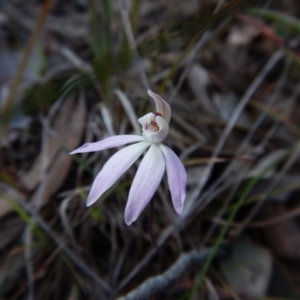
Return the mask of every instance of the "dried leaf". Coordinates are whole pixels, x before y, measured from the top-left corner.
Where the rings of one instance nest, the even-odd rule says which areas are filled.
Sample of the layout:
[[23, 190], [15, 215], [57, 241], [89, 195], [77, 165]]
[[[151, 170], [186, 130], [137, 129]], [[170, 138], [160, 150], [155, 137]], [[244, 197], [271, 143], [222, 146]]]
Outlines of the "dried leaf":
[[[213, 96], [213, 101], [218, 109], [219, 112], [222, 119], [226, 121], [230, 121], [231, 118], [234, 111], [238, 104], [238, 101], [236, 96], [234, 93], [230, 93], [224, 94], [215, 93]], [[243, 110], [237, 120], [237, 125], [242, 126], [248, 127], [252, 124]]]
[[258, 36], [259, 32], [255, 27], [249, 25], [239, 26], [241, 25], [233, 27], [233, 28], [230, 32], [228, 38], [228, 43], [233, 46], [236, 47], [244, 47], [248, 45], [253, 39], [254, 38]]
[[199, 64], [194, 64], [188, 76], [188, 78], [189, 84], [196, 98], [205, 111], [209, 113], [210, 115], [214, 116], [217, 114], [215, 105], [214, 104], [209, 96], [208, 91], [208, 87], [211, 83], [211, 81], [207, 70]]
[[289, 195], [297, 189], [299, 189], [299, 176], [289, 175], [281, 176], [278, 183], [279, 175], [275, 174], [270, 177], [259, 180], [253, 188], [249, 194], [249, 198], [255, 198], [264, 197], [268, 192], [270, 187], [274, 182], [278, 182], [273, 190], [268, 197], [268, 201], [281, 202], [285, 202], [289, 199]]
[[[0, 136], [0, 139], [2, 146], [7, 146], [19, 136], [19, 131], [14, 130], [12, 129], [23, 130], [27, 128], [29, 124], [30, 118], [24, 114], [23, 110], [20, 104], [23, 94], [22, 89], [29, 87], [39, 79], [39, 73], [42, 66], [42, 62], [39, 55], [40, 49], [38, 44], [33, 50], [29, 59], [29, 61], [22, 78], [21, 88], [16, 97], [14, 97], [12, 114], [8, 126], [8, 130], [4, 136]], [[7, 103], [6, 102], [10, 93], [12, 80], [15, 76], [18, 70], [20, 61], [22, 57], [22, 53], [1, 46], [0, 51], [0, 114], [3, 113], [3, 110]]]
[[75, 148], [79, 143], [83, 133], [85, 117], [86, 117], [86, 108], [83, 99], [82, 99], [76, 104], [74, 97], [70, 97], [64, 104], [54, 123], [53, 129], [49, 135], [49, 130], [44, 132], [44, 143], [40, 154], [32, 168], [27, 174], [23, 174], [22, 179], [24, 185], [30, 190], [34, 189], [39, 182], [40, 184], [31, 201], [35, 205], [44, 205], [59, 188], [63, 182], [68, 172], [72, 159], [68, 154], [67, 151]]
[[[247, 175], [247, 178], [250, 178], [258, 176], [269, 166], [271, 165], [281, 158], [286, 152], [286, 150], [280, 149], [276, 149], [278, 150], [272, 152], [267, 155], [264, 156], [251, 170]], [[265, 172], [264, 178], [271, 178], [275, 171], [272, 168], [271, 170], [266, 173]]]
[[9, 186], [2, 183], [0, 183], [0, 218], [14, 210], [12, 206], [9, 203], [9, 201], [14, 201], [18, 202], [21, 198], [22, 200], [23, 195], [21, 194], [16, 190]]
[[225, 276], [233, 289], [238, 292], [241, 292], [251, 297], [261, 297], [265, 296], [271, 276], [272, 266], [272, 260], [270, 254], [265, 250], [253, 244], [250, 240], [244, 239], [241, 242], [234, 246], [232, 256], [221, 264], [221, 268]]

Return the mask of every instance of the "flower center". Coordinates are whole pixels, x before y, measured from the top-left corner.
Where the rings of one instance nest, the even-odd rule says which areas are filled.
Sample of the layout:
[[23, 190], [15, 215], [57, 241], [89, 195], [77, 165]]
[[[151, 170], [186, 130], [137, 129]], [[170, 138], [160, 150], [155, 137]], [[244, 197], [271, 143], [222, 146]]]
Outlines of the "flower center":
[[148, 126], [148, 124], [146, 124], [146, 129], [150, 129], [151, 131], [156, 132], [160, 129], [159, 128], [156, 122], [152, 121], [151, 122]]
[[159, 127], [157, 123], [156, 122], [156, 117], [158, 116], [162, 116], [159, 112], [155, 112], [149, 125], [148, 122], [145, 127], [147, 131], [148, 129], [151, 130], [152, 132], [156, 132], [159, 131]]

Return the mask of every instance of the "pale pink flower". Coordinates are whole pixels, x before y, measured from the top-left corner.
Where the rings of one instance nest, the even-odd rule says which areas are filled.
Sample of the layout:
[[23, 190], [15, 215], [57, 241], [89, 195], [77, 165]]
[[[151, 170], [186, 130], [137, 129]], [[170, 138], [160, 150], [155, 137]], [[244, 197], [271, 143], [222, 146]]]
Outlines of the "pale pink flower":
[[114, 154], [106, 163], [96, 177], [94, 181], [87, 199], [87, 207], [96, 202], [99, 198], [105, 192], [123, 175], [134, 162], [147, 150], [145, 155], [140, 164], [131, 186], [125, 211], [125, 221], [128, 226], [136, 220], [142, 211], [152, 198], [161, 180], [166, 169], [169, 187], [174, 207], [177, 213], [181, 216], [183, 209], [184, 202], [186, 195], [186, 182], [187, 178], [185, 169], [182, 163], [175, 153], [168, 147], [161, 143], [168, 134], [171, 115], [171, 110], [169, 105], [157, 94], [148, 89], [148, 94], [154, 99], [156, 106], [156, 112], [147, 114], [138, 120], [142, 127], [142, 136], [136, 135], [118, 135], [106, 138], [100, 141], [93, 143], [87, 143], [70, 153], [71, 154], [98, 151], [120, 146], [130, 143], [136, 143], [122, 149]]

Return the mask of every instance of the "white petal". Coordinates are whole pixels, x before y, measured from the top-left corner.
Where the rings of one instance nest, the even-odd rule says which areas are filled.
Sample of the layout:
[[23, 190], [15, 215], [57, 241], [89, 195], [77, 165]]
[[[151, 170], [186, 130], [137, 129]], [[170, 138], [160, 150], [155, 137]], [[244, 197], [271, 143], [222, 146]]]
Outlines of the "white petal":
[[168, 134], [169, 130], [169, 126], [167, 122], [162, 117], [158, 116], [156, 118], [156, 122], [159, 128], [159, 131], [155, 132], [148, 130], [143, 129], [143, 135], [145, 139], [153, 143], [159, 143], [163, 141]]
[[70, 153], [71, 155], [77, 153], [91, 152], [103, 150], [111, 148], [120, 146], [128, 143], [139, 142], [144, 141], [144, 140], [143, 136], [135, 135], [115, 135], [117, 136], [112, 136], [104, 139], [100, 141], [92, 143], [87, 143], [78, 148]]
[[148, 126], [151, 122], [152, 118], [154, 114], [153, 113], [149, 113], [147, 114], [142, 117], [138, 119], [138, 121], [142, 126], [143, 130], [146, 126], [147, 124]]
[[153, 196], [161, 180], [165, 170], [165, 161], [161, 150], [159, 146], [154, 143], [148, 150], [139, 167], [135, 177], [132, 184], [129, 194], [128, 200], [125, 211], [125, 221], [127, 225], [129, 225], [136, 220], [141, 212], [149, 202]]
[[151, 144], [148, 142], [142, 142], [132, 145], [128, 146], [122, 149], [113, 155], [106, 163], [102, 169], [96, 177], [94, 181], [87, 200], [87, 206], [89, 206], [96, 202], [99, 197], [113, 185], [138, 158]]
[[178, 157], [171, 149], [164, 145], [160, 144], [161, 149], [164, 155], [166, 163], [166, 168], [168, 180], [169, 187], [174, 207], [177, 213], [180, 215], [182, 214], [184, 202], [186, 195], [186, 187], [187, 177], [185, 169], [182, 163]]
[[158, 95], [149, 89], [147, 91], [150, 96], [152, 97], [155, 102], [156, 106], [156, 111], [159, 112], [166, 121], [169, 124], [171, 117], [171, 110], [169, 104]]

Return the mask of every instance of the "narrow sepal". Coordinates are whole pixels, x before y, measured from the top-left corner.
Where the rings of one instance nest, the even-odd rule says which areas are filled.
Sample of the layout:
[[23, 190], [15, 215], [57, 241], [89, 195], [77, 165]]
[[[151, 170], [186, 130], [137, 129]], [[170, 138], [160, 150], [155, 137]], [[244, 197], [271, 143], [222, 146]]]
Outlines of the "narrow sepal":
[[112, 136], [104, 139], [100, 141], [92, 143], [87, 143], [69, 153], [72, 155], [73, 154], [79, 153], [92, 152], [99, 151], [107, 149], [124, 145], [130, 143], [139, 142], [144, 141], [144, 140], [143, 136], [135, 135], [115, 135], [117, 136]]
[[168, 147], [160, 143], [160, 147], [165, 157], [166, 169], [168, 180], [169, 187], [174, 207], [177, 213], [180, 215], [182, 214], [184, 202], [186, 197], [186, 186], [187, 178], [186, 171], [181, 161], [175, 153]]
[[153, 99], [155, 101], [156, 107], [156, 111], [159, 112], [166, 121], [169, 124], [171, 117], [171, 109], [168, 103], [161, 97], [160, 96], [149, 89], [148, 88], [147, 92]]
[[154, 143], [149, 149], [146, 154], [141, 163], [134, 179], [130, 190], [127, 204], [125, 210], [125, 223], [129, 225], [136, 220], [142, 211], [152, 198], [161, 180], [165, 170], [165, 160], [163, 156], [162, 152], [159, 146]]
[[96, 177], [92, 185], [87, 201], [86, 205], [89, 206], [98, 200], [100, 196], [112, 186], [128, 169], [141, 155], [151, 144], [148, 142], [141, 142], [136, 144], [128, 146], [115, 153], [106, 163]]

